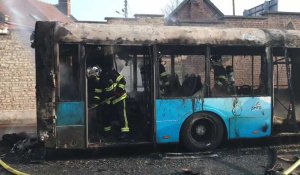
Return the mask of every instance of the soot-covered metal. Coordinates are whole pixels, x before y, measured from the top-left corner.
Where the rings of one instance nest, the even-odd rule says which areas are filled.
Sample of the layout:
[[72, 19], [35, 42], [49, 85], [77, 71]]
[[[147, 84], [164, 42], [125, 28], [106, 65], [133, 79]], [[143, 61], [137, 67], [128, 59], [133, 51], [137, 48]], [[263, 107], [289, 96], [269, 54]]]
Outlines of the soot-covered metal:
[[[290, 31], [270, 29], [240, 28], [185, 27], [167, 26], [151, 26], [99, 24], [95, 23], [71, 23], [49, 22], [37, 22], [36, 27], [34, 45], [36, 49], [36, 71], [38, 134], [41, 141], [47, 140], [46, 146], [51, 147], [84, 148], [87, 144], [87, 135], [88, 129], [85, 128], [88, 122], [82, 120], [87, 115], [87, 111], [81, 111], [77, 117], [79, 122], [72, 123], [72, 126], [65, 127], [65, 121], [60, 121], [64, 124], [57, 123], [56, 110], [60, 108], [58, 101], [62, 99], [61, 93], [66, 92], [71, 93], [73, 100], [77, 100], [77, 105], [87, 107], [87, 98], [85, 93], [87, 86], [84, 80], [87, 61], [84, 49], [101, 46], [120, 46], [119, 55], [124, 54], [130, 54], [134, 56], [140, 55], [144, 55], [144, 62], [149, 62], [149, 75], [147, 82], [148, 86], [144, 91], [150, 95], [144, 99], [148, 99], [149, 104], [143, 104], [148, 108], [143, 111], [148, 115], [144, 115], [150, 118], [149, 114], [153, 115], [152, 121], [145, 120], [144, 123], [150, 123], [149, 129], [155, 129], [155, 111], [152, 110], [159, 90], [158, 84], [155, 79], [158, 79], [158, 65], [154, 64], [159, 58], [159, 54], [172, 55], [198, 55], [202, 56], [204, 64], [208, 64], [211, 55], [258, 55], [264, 57], [264, 53], [270, 63], [272, 61], [270, 48], [300, 48], [300, 31]], [[67, 55], [64, 64], [77, 65], [76, 73], [72, 73], [73, 77], [66, 82], [71, 81], [79, 86], [71, 90], [67, 86], [64, 90], [57, 87], [60, 83], [60, 75], [62, 72], [59, 58], [63, 55], [61, 45], [72, 45], [72, 47], [65, 47], [66, 53], [73, 49], [74, 55]], [[192, 100], [192, 110], [197, 108], [195, 100], [202, 101], [202, 111], [206, 102], [202, 97], [210, 93], [208, 89], [207, 94], [201, 94]], [[205, 73], [205, 86], [209, 86], [209, 73], [210, 69], [208, 65], [204, 65], [203, 69]], [[267, 81], [268, 95], [272, 92], [272, 81]], [[270, 126], [266, 125], [262, 127], [262, 131], [266, 132]], [[184, 105], [188, 101], [184, 97], [180, 97]], [[271, 77], [272, 71], [269, 66], [267, 74]], [[66, 98], [64, 101], [73, 106], [75, 105]], [[70, 138], [66, 139], [64, 134], [69, 134]], [[100, 62], [96, 58], [89, 61]], [[275, 54], [283, 56], [281, 51]], [[81, 135], [80, 139], [76, 140], [77, 135]], [[157, 131], [151, 130], [152, 135]], [[240, 133], [235, 133], [235, 135], [240, 135]]]

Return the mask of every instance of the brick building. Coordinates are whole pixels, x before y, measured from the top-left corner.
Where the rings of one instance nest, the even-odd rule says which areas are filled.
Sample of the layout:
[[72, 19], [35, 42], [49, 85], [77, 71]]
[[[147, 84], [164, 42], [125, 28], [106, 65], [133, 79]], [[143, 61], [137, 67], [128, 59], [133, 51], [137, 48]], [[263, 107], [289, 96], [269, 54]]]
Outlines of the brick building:
[[[290, 12], [277, 12], [271, 11], [261, 12], [259, 16], [227, 16], [222, 13], [210, 0], [184, 0], [166, 19], [166, 25], [191, 26], [201, 26], [224, 27], [253, 28], [267, 29], [268, 28], [277, 29], [300, 30], [300, 13]], [[244, 68], [235, 69], [236, 73], [237, 81], [238, 85], [246, 84], [250, 84], [250, 79], [245, 75], [252, 71], [243, 69], [247, 66], [240, 66]], [[285, 68], [283, 64], [278, 66], [279, 75], [278, 80], [279, 78], [278, 84], [283, 87], [287, 84]], [[233, 65], [245, 65], [250, 64], [251, 60], [250, 58], [246, 58], [241, 63], [241, 60], [233, 62]], [[256, 68], [255, 77], [260, 74], [258, 67], [261, 65], [255, 62]], [[256, 77], [255, 84], [257, 85], [259, 81]], [[275, 72], [275, 79], [277, 79], [277, 75]], [[225, 65], [230, 63], [226, 62], [225, 61]], [[277, 69], [276, 65], [275, 67], [276, 71]], [[277, 81], [275, 81], [275, 86]]]
[[30, 128], [31, 132], [35, 128], [36, 114], [35, 87], [35, 64], [34, 51], [30, 46], [30, 36], [34, 29], [35, 21], [40, 20], [61, 21], [68, 22], [73, 20], [68, 18], [53, 5], [35, 0], [2, 0], [0, 3], [0, 135], [9, 132], [16, 132]]
[[222, 13], [210, 0], [185, 0], [168, 16], [166, 21], [167, 25], [189, 25], [204, 26], [227, 27], [236, 27], [249, 28], [253, 27], [258, 28], [264, 28], [287, 29], [300, 29], [300, 13], [290, 12], [270, 12], [262, 13], [261, 16], [250, 17], [244, 16], [227, 16]]

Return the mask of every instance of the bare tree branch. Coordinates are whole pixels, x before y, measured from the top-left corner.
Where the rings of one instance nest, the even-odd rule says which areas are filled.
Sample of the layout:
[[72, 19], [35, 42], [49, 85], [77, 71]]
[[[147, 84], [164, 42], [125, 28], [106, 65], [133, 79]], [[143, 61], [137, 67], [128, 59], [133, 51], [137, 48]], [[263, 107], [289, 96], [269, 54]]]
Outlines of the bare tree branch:
[[170, 0], [169, 4], [166, 5], [162, 10], [162, 12], [166, 15], [164, 16], [168, 16], [171, 12], [175, 10], [181, 2], [183, 0]]

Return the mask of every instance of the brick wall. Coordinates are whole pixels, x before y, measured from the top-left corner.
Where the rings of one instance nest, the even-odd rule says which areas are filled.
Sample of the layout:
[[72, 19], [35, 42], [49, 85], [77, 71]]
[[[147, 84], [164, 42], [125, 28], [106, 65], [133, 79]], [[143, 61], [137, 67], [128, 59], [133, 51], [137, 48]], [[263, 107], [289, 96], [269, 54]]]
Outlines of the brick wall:
[[[36, 110], [35, 91], [35, 70], [34, 53], [30, 46], [29, 40], [30, 32], [18, 31], [11, 31], [11, 33], [7, 35], [0, 35], [0, 115], [1, 121], [0, 130], [0, 134], [4, 133], [8, 131], [6, 127], [10, 127], [16, 125], [20, 127], [29, 126], [27, 125], [33, 126], [35, 125], [36, 115], [35, 108]], [[31, 130], [35, 129], [31, 127]]]
[[260, 17], [228, 17], [220, 18], [219, 21], [224, 23], [221, 23], [223, 24], [218, 26], [227, 27], [231, 27], [252, 28], [261, 28], [282, 29], [296, 29], [296, 30], [300, 29], [300, 14], [279, 13], [273, 13], [275, 14], [269, 13], [271, 14], [265, 14], [264, 16]]
[[[277, 29], [293, 29], [300, 30], [300, 13], [281, 12], [264, 14], [263, 16], [257, 17], [230, 16], [224, 16], [219, 18], [214, 14], [215, 10], [210, 7], [205, 1], [201, 0], [195, 0], [190, 2], [189, 2], [180, 9], [174, 14], [175, 16], [171, 17], [173, 21], [167, 21], [172, 25], [188, 25], [199, 26], [222, 27], [231, 27], [246, 28]], [[246, 68], [251, 68], [251, 66], [245, 66], [252, 63], [248, 58], [244, 59], [239, 59], [234, 61], [234, 67], [239, 67], [242, 69], [235, 69], [235, 76], [237, 85], [247, 84], [251, 85], [250, 79], [248, 75], [252, 72]], [[285, 65], [278, 65], [278, 79], [278, 83], [280, 87], [286, 87], [287, 81], [285, 69]], [[260, 71], [260, 63], [255, 63], [254, 72], [255, 79], [254, 80], [256, 86], [259, 81], [259, 73], [255, 73]], [[275, 71], [274, 74], [274, 84], [277, 85], [277, 71]], [[277, 65], [275, 66], [275, 70], [277, 70]], [[174, 21], [174, 17], [177, 19]]]
[[104, 18], [107, 20], [107, 24], [118, 24], [135, 25], [165, 25], [164, 20], [164, 16], [162, 15], [144, 15], [139, 14], [135, 15], [135, 18], [114, 18], [116, 17], [108, 18]]
[[189, 2], [174, 14], [174, 15], [177, 20], [184, 21], [192, 19], [195, 21], [199, 22], [202, 21], [217, 21], [218, 19], [215, 11], [212, 10], [209, 6], [209, 5], [204, 2], [202, 1], [204, 0], [198, 0], [194, 1], [191, 1]]
[[256, 17], [232, 16], [221, 16], [217, 15], [215, 10], [209, 4], [202, 0], [194, 0], [185, 4], [182, 8], [178, 10], [173, 15], [175, 16], [169, 16], [170, 21], [166, 21], [170, 24], [189, 25], [207, 26], [226, 27], [230, 27], [253, 28], [264, 28], [285, 29], [300, 29], [300, 13], [285, 12], [281, 12], [267, 13], [262, 16]]

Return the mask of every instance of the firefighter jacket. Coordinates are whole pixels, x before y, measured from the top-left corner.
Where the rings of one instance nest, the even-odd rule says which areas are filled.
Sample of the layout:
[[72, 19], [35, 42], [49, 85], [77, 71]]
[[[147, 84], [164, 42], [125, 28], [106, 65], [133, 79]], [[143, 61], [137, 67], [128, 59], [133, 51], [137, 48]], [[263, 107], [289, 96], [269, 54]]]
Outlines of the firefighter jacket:
[[167, 95], [169, 93], [170, 89], [169, 75], [168, 74], [165, 69], [165, 67], [161, 64], [159, 65], [160, 81], [160, 90], [162, 95]]
[[214, 68], [214, 73], [215, 83], [221, 87], [227, 84], [226, 70], [225, 69], [221, 64], [216, 64], [212, 67]]
[[94, 90], [95, 95], [94, 98], [98, 103], [103, 104], [103, 103], [110, 104], [115, 104], [122, 100], [126, 98], [127, 96], [125, 89], [125, 85], [126, 83], [125, 78], [121, 75], [115, 70], [109, 70], [107, 71], [102, 71], [100, 74], [97, 86]]

